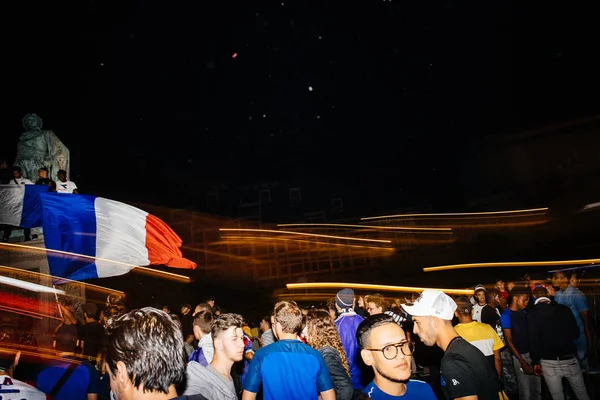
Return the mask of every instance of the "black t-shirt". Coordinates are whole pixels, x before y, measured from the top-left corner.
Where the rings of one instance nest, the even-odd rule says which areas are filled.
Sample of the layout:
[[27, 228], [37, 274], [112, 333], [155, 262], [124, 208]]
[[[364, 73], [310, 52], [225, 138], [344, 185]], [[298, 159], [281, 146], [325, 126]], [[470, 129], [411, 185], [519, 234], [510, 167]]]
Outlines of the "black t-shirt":
[[496, 400], [503, 399], [503, 393], [496, 373], [481, 351], [469, 343], [459, 336], [451, 341], [441, 361], [442, 388], [447, 399], [453, 399], [468, 396], [478, 396], [478, 400]]
[[495, 330], [496, 330], [496, 326], [499, 321], [500, 317], [494, 308], [488, 305], [487, 305], [485, 306], [484, 306], [481, 312], [481, 322], [484, 323], [488, 324]]
[[84, 342], [84, 355], [96, 357], [103, 346], [104, 342], [104, 334], [105, 336], [104, 328], [98, 321], [94, 321], [80, 327], [80, 337]]

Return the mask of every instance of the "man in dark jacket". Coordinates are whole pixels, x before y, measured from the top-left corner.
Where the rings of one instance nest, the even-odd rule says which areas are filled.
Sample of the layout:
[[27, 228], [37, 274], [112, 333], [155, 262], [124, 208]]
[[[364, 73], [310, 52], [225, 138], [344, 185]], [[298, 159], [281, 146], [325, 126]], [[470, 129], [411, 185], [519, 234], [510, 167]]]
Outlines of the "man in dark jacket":
[[530, 346], [530, 352], [535, 375], [543, 377], [554, 400], [563, 398], [563, 392], [562, 377], [567, 379], [578, 400], [590, 400], [588, 395], [579, 362], [576, 356], [577, 350], [573, 342], [580, 334], [576, 321], [570, 309], [549, 299], [547, 290], [543, 287], [536, 287], [533, 292], [535, 303], [527, 318]]

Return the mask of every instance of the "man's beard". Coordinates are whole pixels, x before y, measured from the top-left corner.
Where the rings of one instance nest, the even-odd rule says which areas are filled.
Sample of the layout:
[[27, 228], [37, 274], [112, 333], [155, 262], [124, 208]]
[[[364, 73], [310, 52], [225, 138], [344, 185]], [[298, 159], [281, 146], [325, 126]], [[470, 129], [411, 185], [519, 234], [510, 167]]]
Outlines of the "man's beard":
[[410, 377], [410, 374], [408, 378], [400, 380], [401, 379], [394, 378], [386, 374], [382, 371], [381, 371], [377, 365], [375, 365], [375, 368], [380, 375], [384, 378], [392, 382], [397, 383], [401, 383], [405, 384], [409, 381]]

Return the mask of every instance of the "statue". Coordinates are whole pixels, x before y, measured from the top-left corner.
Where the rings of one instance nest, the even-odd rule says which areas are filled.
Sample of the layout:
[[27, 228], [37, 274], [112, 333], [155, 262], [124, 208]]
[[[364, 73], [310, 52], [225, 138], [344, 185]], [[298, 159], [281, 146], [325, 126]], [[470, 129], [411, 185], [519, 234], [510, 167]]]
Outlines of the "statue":
[[57, 180], [57, 172], [64, 169], [69, 177], [69, 171], [70, 154], [68, 149], [60, 140], [52, 130], [42, 130], [42, 119], [35, 114], [27, 114], [22, 121], [25, 132], [20, 136], [17, 148], [17, 154], [14, 165], [21, 167], [25, 177], [33, 181], [38, 180], [38, 169], [45, 166], [49, 172], [49, 178], [53, 180]]

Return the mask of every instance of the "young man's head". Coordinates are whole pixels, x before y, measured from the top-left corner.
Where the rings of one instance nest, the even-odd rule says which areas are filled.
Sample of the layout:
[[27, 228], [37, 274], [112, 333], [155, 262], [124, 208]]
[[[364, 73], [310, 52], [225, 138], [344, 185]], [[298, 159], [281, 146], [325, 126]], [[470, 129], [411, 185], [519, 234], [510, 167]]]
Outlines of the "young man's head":
[[108, 336], [108, 341], [106, 345], [106, 369], [110, 375], [110, 387], [119, 400], [142, 399], [145, 395], [166, 398], [176, 397], [176, 388], [185, 378], [185, 368], [184, 343], [181, 331], [176, 323], [171, 319], [169, 315], [158, 309], [148, 307], [128, 312], [114, 322]]
[[263, 332], [265, 332], [272, 328], [271, 325], [271, 316], [265, 316], [261, 319], [260, 324], [260, 330]]
[[482, 306], [486, 304], [486, 290], [485, 286], [480, 284], [475, 287], [474, 292], [474, 297], [477, 302], [478, 305]]
[[215, 298], [212, 296], [210, 296], [206, 298], [205, 303], [209, 305], [211, 308], [215, 307]]
[[505, 282], [501, 279], [497, 279], [495, 283], [495, 288], [500, 291], [504, 291], [505, 289]]
[[552, 280], [552, 285], [561, 289], [561, 290], [565, 290], [570, 284], [572, 273], [568, 271], [558, 271], [553, 273], [551, 280]]
[[375, 294], [366, 296], [364, 300], [367, 312], [372, 316], [373, 315], [384, 313], [387, 309], [385, 298], [381, 294], [377, 293]]
[[396, 383], [405, 383], [411, 376], [411, 359], [414, 348], [413, 344], [407, 340], [406, 335], [402, 328], [395, 322], [391, 316], [384, 314], [376, 314], [367, 318], [361, 322], [357, 329], [356, 338], [361, 350], [361, 356], [366, 365], [371, 366], [375, 372], [376, 381], [383, 380]]
[[199, 340], [210, 333], [211, 333], [213, 327], [214, 319], [212, 312], [208, 311], [203, 311], [195, 315], [193, 322], [193, 332], [196, 339]]
[[548, 297], [548, 291], [545, 287], [541, 286], [536, 286], [533, 291], [532, 294], [533, 296], [536, 300], [542, 297]]
[[281, 301], [274, 306], [273, 323], [272, 327], [274, 335], [279, 339], [298, 335], [301, 333], [303, 326], [303, 315], [302, 311], [295, 302]]
[[525, 287], [515, 286], [510, 293], [511, 299], [512, 297], [511, 304], [511, 309], [522, 310], [526, 308], [529, 302], [531, 294], [529, 287]]
[[96, 304], [92, 303], [86, 303], [83, 305], [84, 317], [86, 318], [86, 322], [98, 321], [99, 317], [99, 310]]
[[413, 332], [418, 335], [423, 343], [428, 346], [432, 346], [436, 344], [439, 336], [444, 330], [451, 329], [453, 330], [451, 322], [454, 316], [454, 312], [457, 307], [455, 301], [440, 290], [428, 290], [423, 291], [419, 297], [412, 306], [404, 305], [405, 311], [411, 315], [414, 323]]
[[226, 360], [231, 361], [232, 364], [243, 359], [244, 351], [244, 337], [243, 328], [244, 324], [242, 316], [234, 313], [225, 313], [215, 318], [212, 328], [212, 335], [215, 352], [215, 357], [221, 358], [222, 357]]
[[471, 302], [468, 297], [459, 297], [454, 300], [457, 306], [456, 311], [455, 309], [455, 314], [458, 319], [460, 323], [467, 323], [473, 321], [472, 316], [473, 306]]
[[336, 295], [336, 308], [339, 313], [349, 310], [353, 309], [355, 304], [355, 295], [353, 289], [348, 288], [344, 288], [339, 291]]

